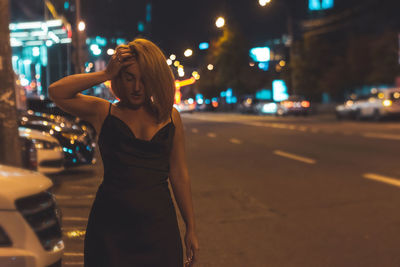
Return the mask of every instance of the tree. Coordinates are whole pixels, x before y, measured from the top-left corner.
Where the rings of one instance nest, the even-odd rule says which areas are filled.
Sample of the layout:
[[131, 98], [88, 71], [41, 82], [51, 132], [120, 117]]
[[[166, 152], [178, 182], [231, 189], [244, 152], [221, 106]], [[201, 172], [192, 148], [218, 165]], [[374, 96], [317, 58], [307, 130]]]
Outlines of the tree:
[[[247, 40], [237, 28], [231, 28], [225, 27], [222, 35], [219, 39], [212, 43], [210, 48], [206, 57], [206, 63], [200, 71], [201, 77], [198, 84], [199, 91], [206, 97], [218, 96], [219, 92], [228, 88], [233, 88], [236, 94], [242, 94], [253, 93], [262, 86], [263, 80], [262, 74], [258, 69], [249, 67], [249, 44], [245, 41]], [[212, 64], [214, 68], [211, 72], [207, 68], [207, 64]]]

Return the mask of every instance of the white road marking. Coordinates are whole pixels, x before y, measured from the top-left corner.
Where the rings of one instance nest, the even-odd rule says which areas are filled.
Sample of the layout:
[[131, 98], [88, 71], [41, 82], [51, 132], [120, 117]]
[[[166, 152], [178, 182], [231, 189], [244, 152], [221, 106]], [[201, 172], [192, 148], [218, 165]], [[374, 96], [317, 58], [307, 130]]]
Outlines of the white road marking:
[[84, 256], [84, 253], [80, 252], [66, 252], [62, 255], [67, 256]]
[[384, 176], [377, 174], [369, 173], [367, 173], [363, 175], [364, 178], [381, 182], [398, 187], [400, 187], [400, 179], [393, 178]]
[[207, 136], [211, 138], [215, 138], [216, 136], [216, 134], [212, 132], [208, 132], [210, 133], [207, 133]]
[[63, 265], [78, 265], [83, 266], [84, 262], [63, 262]]
[[56, 195], [56, 199], [60, 200], [73, 199], [92, 199], [96, 196], [94, 195], [75, 195], [77, 196], [71, 195]]
[[234, 138], [232, 138], [229, 140], [231, 143], [238, 144], [242, 144], [242, 141], [238, 139]]
[[309, 158], [301, 156], [295, 154], [289, 153], [279, 150], [275, 150], [273, 153], [276, 155], [284, 157], [295, 160], [309, 164], [315, 164], [316, 162], [316, 160]]
[[62, 217], [62, 220], [69, 221], [87, 221], [88, 219], [89, 218], [79, 217]]
[[198, 133], [198, 129], [197, 128], [193, 128], [191, 129], [192, 133]]
[[367, 138], [375, 138], [382, 139], [393, 140], [400, 141], [400, 135], [390, 134], [373, 133], [364, 133], [363, 136]]

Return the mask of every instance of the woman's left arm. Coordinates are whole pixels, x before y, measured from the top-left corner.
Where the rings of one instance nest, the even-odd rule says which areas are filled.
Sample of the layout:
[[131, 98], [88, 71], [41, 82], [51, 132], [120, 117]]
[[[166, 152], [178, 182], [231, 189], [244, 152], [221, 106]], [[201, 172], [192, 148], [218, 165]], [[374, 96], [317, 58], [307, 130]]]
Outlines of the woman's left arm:
[[187, 261], [191, 262], [189, 266], [195, 262], [199, 248], [197, 236], [195, 232], [195, 221], [192, 201], [191, 186], [190, 180], [187, 167], [185, 149], [185, 140], [183, 127], [179, 112], [173, 107], [173, 122], [175, 126], [175, 134], [174, 136], [170, 159], [170, 171], [169, 176], [174, 195], [180, 211], [185, 222], [186, 230], [185, 240]]

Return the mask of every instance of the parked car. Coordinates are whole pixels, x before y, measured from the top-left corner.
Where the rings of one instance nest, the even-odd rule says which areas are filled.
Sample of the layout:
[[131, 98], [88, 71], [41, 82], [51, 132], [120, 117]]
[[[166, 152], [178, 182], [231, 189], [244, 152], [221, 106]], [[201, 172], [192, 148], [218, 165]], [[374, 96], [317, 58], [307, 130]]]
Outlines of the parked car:
[[46, 132], [58, 140], [64, 153], [64, 166], [68, 167], [87, 164], [93, 164], [96, 160], [94, 157], [95, 141], [90, 137], [89, 133], [82, 128], [74, 125], [68, 128], [66, 124], [62, 125], [53, 121], [50, 121], [37, 116], [33, 116], [26, 114], [21, 116], [20, 122], [20, 126]]
[[24, 166], [29, 169], [37, 171], [41, 173], [49, 174], [61, 172], [64, 168], [64, 153], [60, 144], [57, 139], [52, 136], [48, 133], [24, 127], [19, 127], [19, 135], [22, 140], [23, 138], [23, 156]]
[[49, 267], [61, 267], [61, 258], [64, 251], [64, 243], [62, 239], [61, 222], [61, 213], [58, 208], [53, 194], [49, 191], [53, 184], [50, 179], [39, 173], [8, 166], [0, 165], [0, 266]]
[[376, 90], [377, 91], [368, 95], [359, 96], [357, 100], [354, 102], [353, 107], [355, 115], [354, 116], [357, 120], [364, 119], [372, 119], [379, 122], [382, 118], [391, 117], [400, 117], [400, 88], [390, 88], [392, 89]]
[[[62, 110], [58, 107], [49, 99], [31, 98], [27, 99], [28, 112], [31, 116], [35, 114], [40, 116], [54, 120], [59, 123], [63, 122], [67, 124], [77, 125], [87, 131], [89, 135], [93, 140], [96, 139], [96, 133], [94, 127], [90, 123], [72, 115]], [[69, 127], [71, 126], [66, 126]]]
[[311, 106], [310, 101], [306, 100], [303, 96], [293, 95], [286, 100], [280, 102], [277, 109], [277, 115], [281, 116], [290, 115], [305, 115], [303, 116], [309, 115], [309, 114], [311, 110]]

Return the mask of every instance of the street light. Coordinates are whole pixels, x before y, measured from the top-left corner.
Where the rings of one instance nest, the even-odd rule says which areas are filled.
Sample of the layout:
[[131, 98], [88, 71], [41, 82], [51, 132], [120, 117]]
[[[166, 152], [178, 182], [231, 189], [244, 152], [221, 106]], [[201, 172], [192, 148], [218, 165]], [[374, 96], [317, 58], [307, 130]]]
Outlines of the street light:
[[111, 56], [112, 55], [115, 53], [115, 50], [111, 48], [110, 47], [107, 51], [107, 54]]
[[259, 2], [260, 6], [264, 6], [263, 7], [270, 3], [272, 1], [270, 0], [259, 0]]
[[189, 57], [193, 55], [193, 51], [191, 49], [187, 49], [187, 51], [186, 49], [184, 53], [185, 57]]
[[176, 58], [176, 55], [172, 54], [171, 53], [170, 58], [173, 62]]
[[78, 25], [78, 30], [80, 31], [84, 31], [85, 30], [85, 26], [86, 26], [84, 22], [82, 21], [80, 21]]
[[214, 66], [212, 64], [208, 64], [207, 69], [210, 71], [214, 69]]
[[218, 17], [216, 21], [216, 25], [218, 28], [222, 28], [225, 24], [225, 19], [222, 17]]

